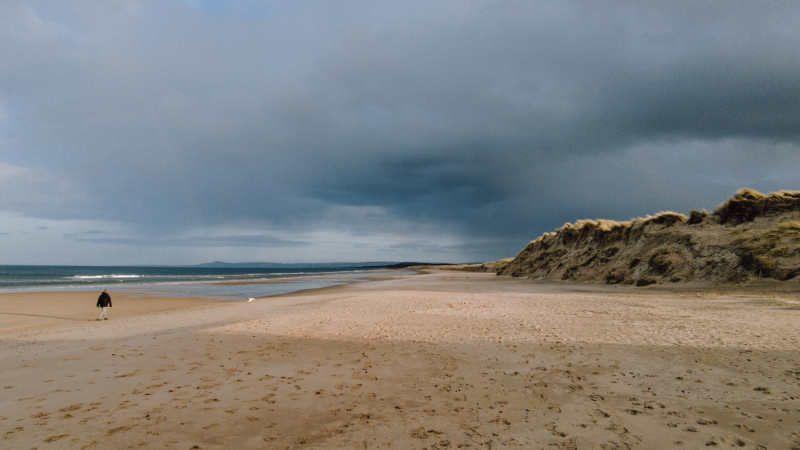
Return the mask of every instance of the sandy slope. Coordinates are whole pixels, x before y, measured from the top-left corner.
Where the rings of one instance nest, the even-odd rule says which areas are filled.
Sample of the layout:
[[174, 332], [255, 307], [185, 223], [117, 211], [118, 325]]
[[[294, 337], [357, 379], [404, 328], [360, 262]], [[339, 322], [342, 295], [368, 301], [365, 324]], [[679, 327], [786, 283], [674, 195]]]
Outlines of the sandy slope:
[[548, 284], [484, 274], [439, 272], [242, 303], [196, 307], [125, 317], [103, 322], [67, 323], [0, 334], [0, 448], [204, 448], [498, 448], [502, 447], [579, 449], [736, 447], [777, 449], [800, 448], [800, 299], [796, 291], [772, 291], [768, 283], [745, 292], [684, 289], [608, 287]]

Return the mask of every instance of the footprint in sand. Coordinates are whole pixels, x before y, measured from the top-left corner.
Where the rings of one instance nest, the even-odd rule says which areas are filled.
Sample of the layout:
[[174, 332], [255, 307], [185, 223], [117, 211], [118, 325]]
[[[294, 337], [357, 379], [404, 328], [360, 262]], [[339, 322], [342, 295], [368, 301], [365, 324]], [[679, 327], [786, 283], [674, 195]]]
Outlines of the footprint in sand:
[[557, 430], [557, 426], [554, 422], [550, 422], [544, 425], [544, 426], [546, 430], [551, 432], [553, 435], [562, 437], [566, 437], [568, 434]]
[[620, 435], [624, 434], [628, 432], [627, 428], [624, 427], [620, 425], [614, 424], [612, 424], [606, 429], [616, 434]]
[[119, 432], [124, 432], [129, 430], [133, 427], [131, 426], [121, 426], [107, 431], [106, 436], [111, 436]]
[[732, 447], [745, 447], [746, 443], [740, 438], [736, 436], [733, 436], [727, 435], [722, 437], [721, 436], [720, 441], [723, 443], [728, 444]]
[[60, 409], [59, 408], [59, 412], [69, 412], [78, 410], [82, 408], [83, 404], [81, 403], [77, 404], [76, 404]]
[[495, 419], [490, 422], [498, 425], [506, 429], [508, 429], [511, 427], [511, 423], [507, 420], [504, 418], [499, 417]]

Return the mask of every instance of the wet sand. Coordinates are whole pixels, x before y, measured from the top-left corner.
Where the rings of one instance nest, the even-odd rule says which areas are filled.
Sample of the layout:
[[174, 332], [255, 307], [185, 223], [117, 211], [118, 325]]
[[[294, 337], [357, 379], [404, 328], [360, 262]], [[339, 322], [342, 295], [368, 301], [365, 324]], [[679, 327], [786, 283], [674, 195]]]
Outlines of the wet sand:
[[[94, 320], [100, 315], [100, 309], [96, 307], [99, 292], [54, 292], [8, 293], [0, 294], [0, 333], [18, 329], [72, 322], [80, 322]], [[207, 306], [218, 302], [200, 298], [166, 298], [154, 297], [139, 293], [119, 293], [111, 291], [112, 305], [107, 312], [111, 319], [123, 318], [141, 314], [198, 306]]]
[[678, 290], [547, 284], [486, 274], [434, 272], [248, 302], [224, 302], [114, 317], [104, 322], [66, 322], [9, 330], [0, 336], [0, 448], [175, 448], [179, 449], [268, 448], [385, 448], [420, 449], [517, 447], [539, 449], [707, 448], [720, 447], [781, 449], [800, 448], [800, 307], [797, 291], [764, 287], [744, 290], [691, 287]]

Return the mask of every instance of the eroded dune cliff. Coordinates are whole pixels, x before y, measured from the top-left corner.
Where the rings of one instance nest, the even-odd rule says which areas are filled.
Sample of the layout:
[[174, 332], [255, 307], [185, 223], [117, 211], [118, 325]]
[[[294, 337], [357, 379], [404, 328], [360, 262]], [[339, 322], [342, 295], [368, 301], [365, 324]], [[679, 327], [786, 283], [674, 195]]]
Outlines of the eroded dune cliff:
[[712, 213], [693, 210], [689, 217], [673, 212], [663, 212], [656, 215], [624, 222], [601, 220], [586, 220], [564, 226], [533, 241], [513, 260], [496, 268], [498, 274], [552, 280], [567, 280], [596, 283], [645, 285], [657, 283], [700, 280], [741, 283], [761, 276], [782, 280], [795, 279], [800, 272], [800, 191], [784, 191], [767, 195], [748, 189], [743, 189]]

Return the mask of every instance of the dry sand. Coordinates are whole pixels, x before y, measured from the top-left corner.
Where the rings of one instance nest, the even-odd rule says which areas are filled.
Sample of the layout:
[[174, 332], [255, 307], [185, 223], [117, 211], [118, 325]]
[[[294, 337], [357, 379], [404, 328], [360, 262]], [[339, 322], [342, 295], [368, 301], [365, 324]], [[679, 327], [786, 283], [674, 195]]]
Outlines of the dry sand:
[[[773, 290], [767, 285], [744, 292], [685, 286], [680, 290], [547, 284], [486, 274], [433, 272], [260, 300], [253, 302], [218, 303], [124, 316], [119, 314], [104, 322], [69, 321], [31, 328], [14, 328], [0, 334], [0, 449], [94, 448], [199, 449], [325, 448], [472, 449], [514, 447], [537, 449], [702, 448], [706, 446], [779, 449], [800, 448], [800, 301], [797, 292]], [[37, 299], [16, 304], [1, 297], [3, 312], [29, 313]], [[94, 318], [97, 310], [90, 306], [86, 319]]]

